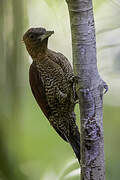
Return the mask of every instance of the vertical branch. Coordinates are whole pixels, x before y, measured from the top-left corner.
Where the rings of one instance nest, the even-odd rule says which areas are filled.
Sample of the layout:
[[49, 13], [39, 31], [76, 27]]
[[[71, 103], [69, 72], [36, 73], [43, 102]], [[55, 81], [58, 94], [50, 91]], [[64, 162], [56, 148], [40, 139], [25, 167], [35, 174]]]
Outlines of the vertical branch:
[[78, 93], [80, 109], [81, 125], [81, 180], [105, 180], [104, 153], [104, 149], [103, 126], [103, 101], [102, 96], [103, 98], [103, 91], [105, 87], [107, 91], [107, 86], [104, 81], [100, 77], [97, 67], [96, 54], [96, 43], [95, 32], [93, 12], [92, 0], [66, 0], [67, 2], [70, 16], [70, 20], [72, 37], [73, 59], [74, 67], [74, 71], [78, 78], [77, 93]]

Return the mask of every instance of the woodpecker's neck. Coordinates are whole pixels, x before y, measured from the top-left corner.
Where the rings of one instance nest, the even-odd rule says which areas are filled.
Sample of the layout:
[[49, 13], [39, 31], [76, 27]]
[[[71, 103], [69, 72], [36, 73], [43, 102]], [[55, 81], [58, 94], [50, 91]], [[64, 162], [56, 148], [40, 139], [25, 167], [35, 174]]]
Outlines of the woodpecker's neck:
[[48, 38], [47, 38], [43, 40], [44, 41], [39, 44], [35, 44], [33, 47], [33, 45], [29, 46], [31, 45], [27, 46], [26, 47], [29, 53], [33, 60], [33, 62], [35, 58], [35, 62], [37, 58], [38, 60], [38, 61], [46, 55], [48, 48], [47, 49], [48, 42]]

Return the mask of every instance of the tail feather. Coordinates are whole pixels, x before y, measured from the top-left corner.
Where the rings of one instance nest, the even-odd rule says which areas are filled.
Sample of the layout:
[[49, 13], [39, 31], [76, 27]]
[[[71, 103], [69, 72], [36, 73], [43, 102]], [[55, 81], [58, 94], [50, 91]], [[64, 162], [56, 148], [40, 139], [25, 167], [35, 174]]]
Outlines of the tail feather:
[[71, 135], [69, 136], [68, 141], [70, 144], [80, 164], [80, 133], [78, 132], [77, 134], [73, 136], [74, 135]]

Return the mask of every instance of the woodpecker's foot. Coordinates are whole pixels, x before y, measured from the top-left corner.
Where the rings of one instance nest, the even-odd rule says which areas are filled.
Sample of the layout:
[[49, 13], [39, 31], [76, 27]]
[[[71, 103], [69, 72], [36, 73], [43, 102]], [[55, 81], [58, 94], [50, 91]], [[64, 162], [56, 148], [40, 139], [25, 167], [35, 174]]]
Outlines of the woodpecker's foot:
[[72, 83], [70, 87], [70, 99], [71, 103], [75, 105], [77, 103], [79, 102], [77, 102], [78, 98], [76, 90], [76, 84], [74, 83]]
[[71, 103], [75, 104], [78, 103], [77, 99], [78, 101], [78, 96], [76, 90], [76, 86], [78, 82], [78, 78], [79, 80], [78, 76], [72, 76], [69, 80], [71, 91]]
[[78, 84], [80, 77], [76, 75], [75, 77], [74, 75], [74, 79], [73, 79], [76, 84]]
[[69, 80], [70, 83], [74, 83], [77, 84], [79, 80], [79, 76], [72, 76]]

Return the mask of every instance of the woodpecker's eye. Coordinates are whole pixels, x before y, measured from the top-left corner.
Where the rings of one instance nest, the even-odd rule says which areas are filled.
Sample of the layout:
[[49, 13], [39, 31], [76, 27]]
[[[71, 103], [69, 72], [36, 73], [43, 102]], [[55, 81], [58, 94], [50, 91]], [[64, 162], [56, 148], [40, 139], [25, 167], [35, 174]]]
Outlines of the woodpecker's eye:
[[32, 40], [36, 38], [36, 35], [34, 34], [30, 34], [29, 37], [31, 40]]

